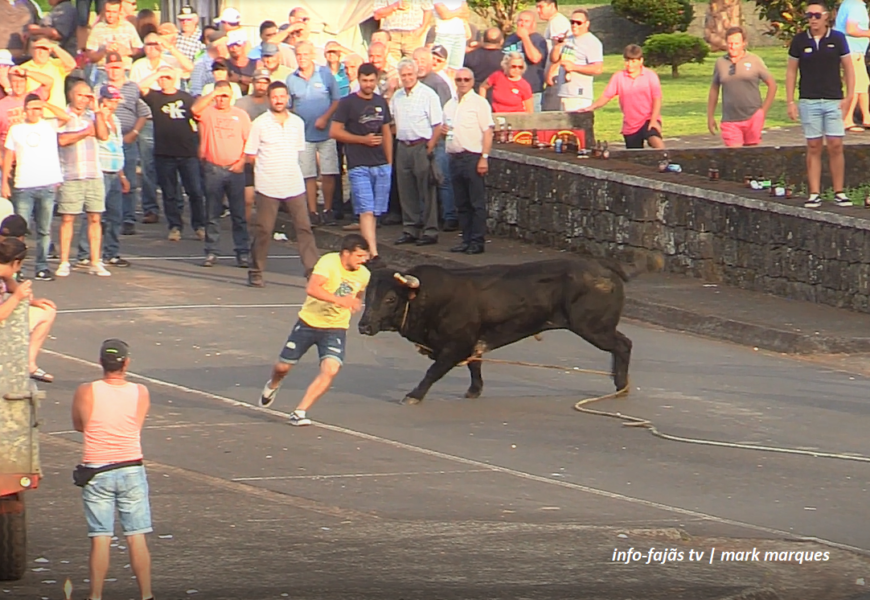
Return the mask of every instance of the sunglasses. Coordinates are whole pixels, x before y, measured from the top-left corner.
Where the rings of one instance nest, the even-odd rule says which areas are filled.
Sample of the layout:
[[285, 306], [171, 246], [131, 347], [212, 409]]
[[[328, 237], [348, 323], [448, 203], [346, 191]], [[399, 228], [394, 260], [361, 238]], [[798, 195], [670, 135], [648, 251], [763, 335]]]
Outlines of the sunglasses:
[[159, 47], [160, 44], [155, 42], [149, 42], [144, 44], [147, 47]]
[[470, 82], [472, 81], [472, 79], [468, 77], [458, 77], [454, 78], [455, 82], [459, 83]]
[[308, 23], [310, 20], [310, 18], [306, 17], [305, 18], [301, 18], [297, 20], [303, 22], [305, 23]]
[[734, 76], [736, 73], [736, 64], [732, 62], [729, 68], [729, 73], [728, 71], [729, 76]]
[[826, 14], [828, 13], [825, 12], [806, 12], [804, 15], [805, 18], [809, 20], [810, 19], [814, 19], [818, 20], [823, 18], [822, 17]]
[[572, 20], [570, 21], [572, 25], [581, 26], [585, 24], [587, 22], [585, 21]]
[[524, 65], [510, 65], [509, 69], [520, 69], [524, 68]]

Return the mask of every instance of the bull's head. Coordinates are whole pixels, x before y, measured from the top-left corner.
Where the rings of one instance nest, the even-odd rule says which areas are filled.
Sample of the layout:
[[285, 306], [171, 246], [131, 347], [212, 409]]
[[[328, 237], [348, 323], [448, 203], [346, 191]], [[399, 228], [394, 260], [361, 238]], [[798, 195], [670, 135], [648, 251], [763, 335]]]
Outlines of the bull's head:
[[361, 317], [358, 327], [360, 334], [372, 336], [382, 331], [399, 331], [406, 314], [408, 300], [412, 300], [420, 284], [420, 280], [411, 275], [404, 275], [398, 272], [391, 275], [382, 271], [375, 271], [372, 276], [366, 291], [365, 304], [365, 309]]

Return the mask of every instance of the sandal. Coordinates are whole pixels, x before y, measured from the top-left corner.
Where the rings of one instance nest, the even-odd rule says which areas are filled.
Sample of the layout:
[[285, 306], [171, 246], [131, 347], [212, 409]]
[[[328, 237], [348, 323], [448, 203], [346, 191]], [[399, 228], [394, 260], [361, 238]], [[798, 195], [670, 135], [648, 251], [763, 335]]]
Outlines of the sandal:
[[54, 379], [54, 376], [46, 372], [42, 368], [38, 368], [30, 374], [30, 378], [44, 383], [53, 383]]
[[854, 125], [853, 126], [847, 127], [846, 130], [848, 132], [852, 132], [856, 133], [865, 131], [865, 126]]

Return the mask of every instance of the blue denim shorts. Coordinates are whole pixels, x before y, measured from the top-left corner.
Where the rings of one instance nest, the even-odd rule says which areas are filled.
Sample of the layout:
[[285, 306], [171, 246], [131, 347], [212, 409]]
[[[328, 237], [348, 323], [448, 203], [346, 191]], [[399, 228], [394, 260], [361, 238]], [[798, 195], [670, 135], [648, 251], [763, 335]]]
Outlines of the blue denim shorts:
[[845, 135], [842, 112], [840, 108], [840, 100], [826, 99], [800, 99], [798, 105], [800, 118], [805, 138], [810, 139], [817, 139], [823, 137], [841, 137]]
[[355, 215], [371, 212], [377, 217], [388, 212], [391, 182], [392, 168], [389, 164], [373, 167], [363, 166], [351, 168], [348, 173], [348, 179], [351, 186], [352, 199]]
[[293, 365], [297, 363], [302, 357], [313, 345], [317, 346], [320, 361], [329, 358], [335, 360], [340, 364], [344, 363], [346, 340], [346, 330], [339, 328], [315, 328], [308, 325], [299, 319], [291, 332], [279, 356], [279, 360], [284, 363]]
[[97, 474], [83, 489], [82, 494], [89, 537], [110, 536], [114, 535], [114, 515], [117, 507], [124, 536], [151, 533], [152, 529], [148, 482], [144, 466], [131, 466]]

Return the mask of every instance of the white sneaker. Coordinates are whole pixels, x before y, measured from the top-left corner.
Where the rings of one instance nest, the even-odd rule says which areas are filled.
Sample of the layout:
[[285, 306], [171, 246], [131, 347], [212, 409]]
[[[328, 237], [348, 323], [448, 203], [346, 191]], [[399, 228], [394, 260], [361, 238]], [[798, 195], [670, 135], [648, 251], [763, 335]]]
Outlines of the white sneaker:
[[111, 272], [106, 269], [102, 262], [98, 262], [93, 266], [89, 269], [89, 274], [98, 276], [102, 277], [106, 277], [111, 276]]
[[311, 420], [304, 416], [300, 416], [295, 410], [290, 416], [289, 420], [289, 424], [293, 426], [306, 426], [311, 425]]
[[263, 407], [267, 407], [271, 405], [275, 399], [277, 394], [278, 388], [273, 389], [269, 387], [270, 380], [265, 384], [259, 400], [259, 406]]
[[65, 277], [69, 276], [71, 271], [71, 267], [69, 262], [62, 262], [58, 267], [55, 273], [55, 277]]

